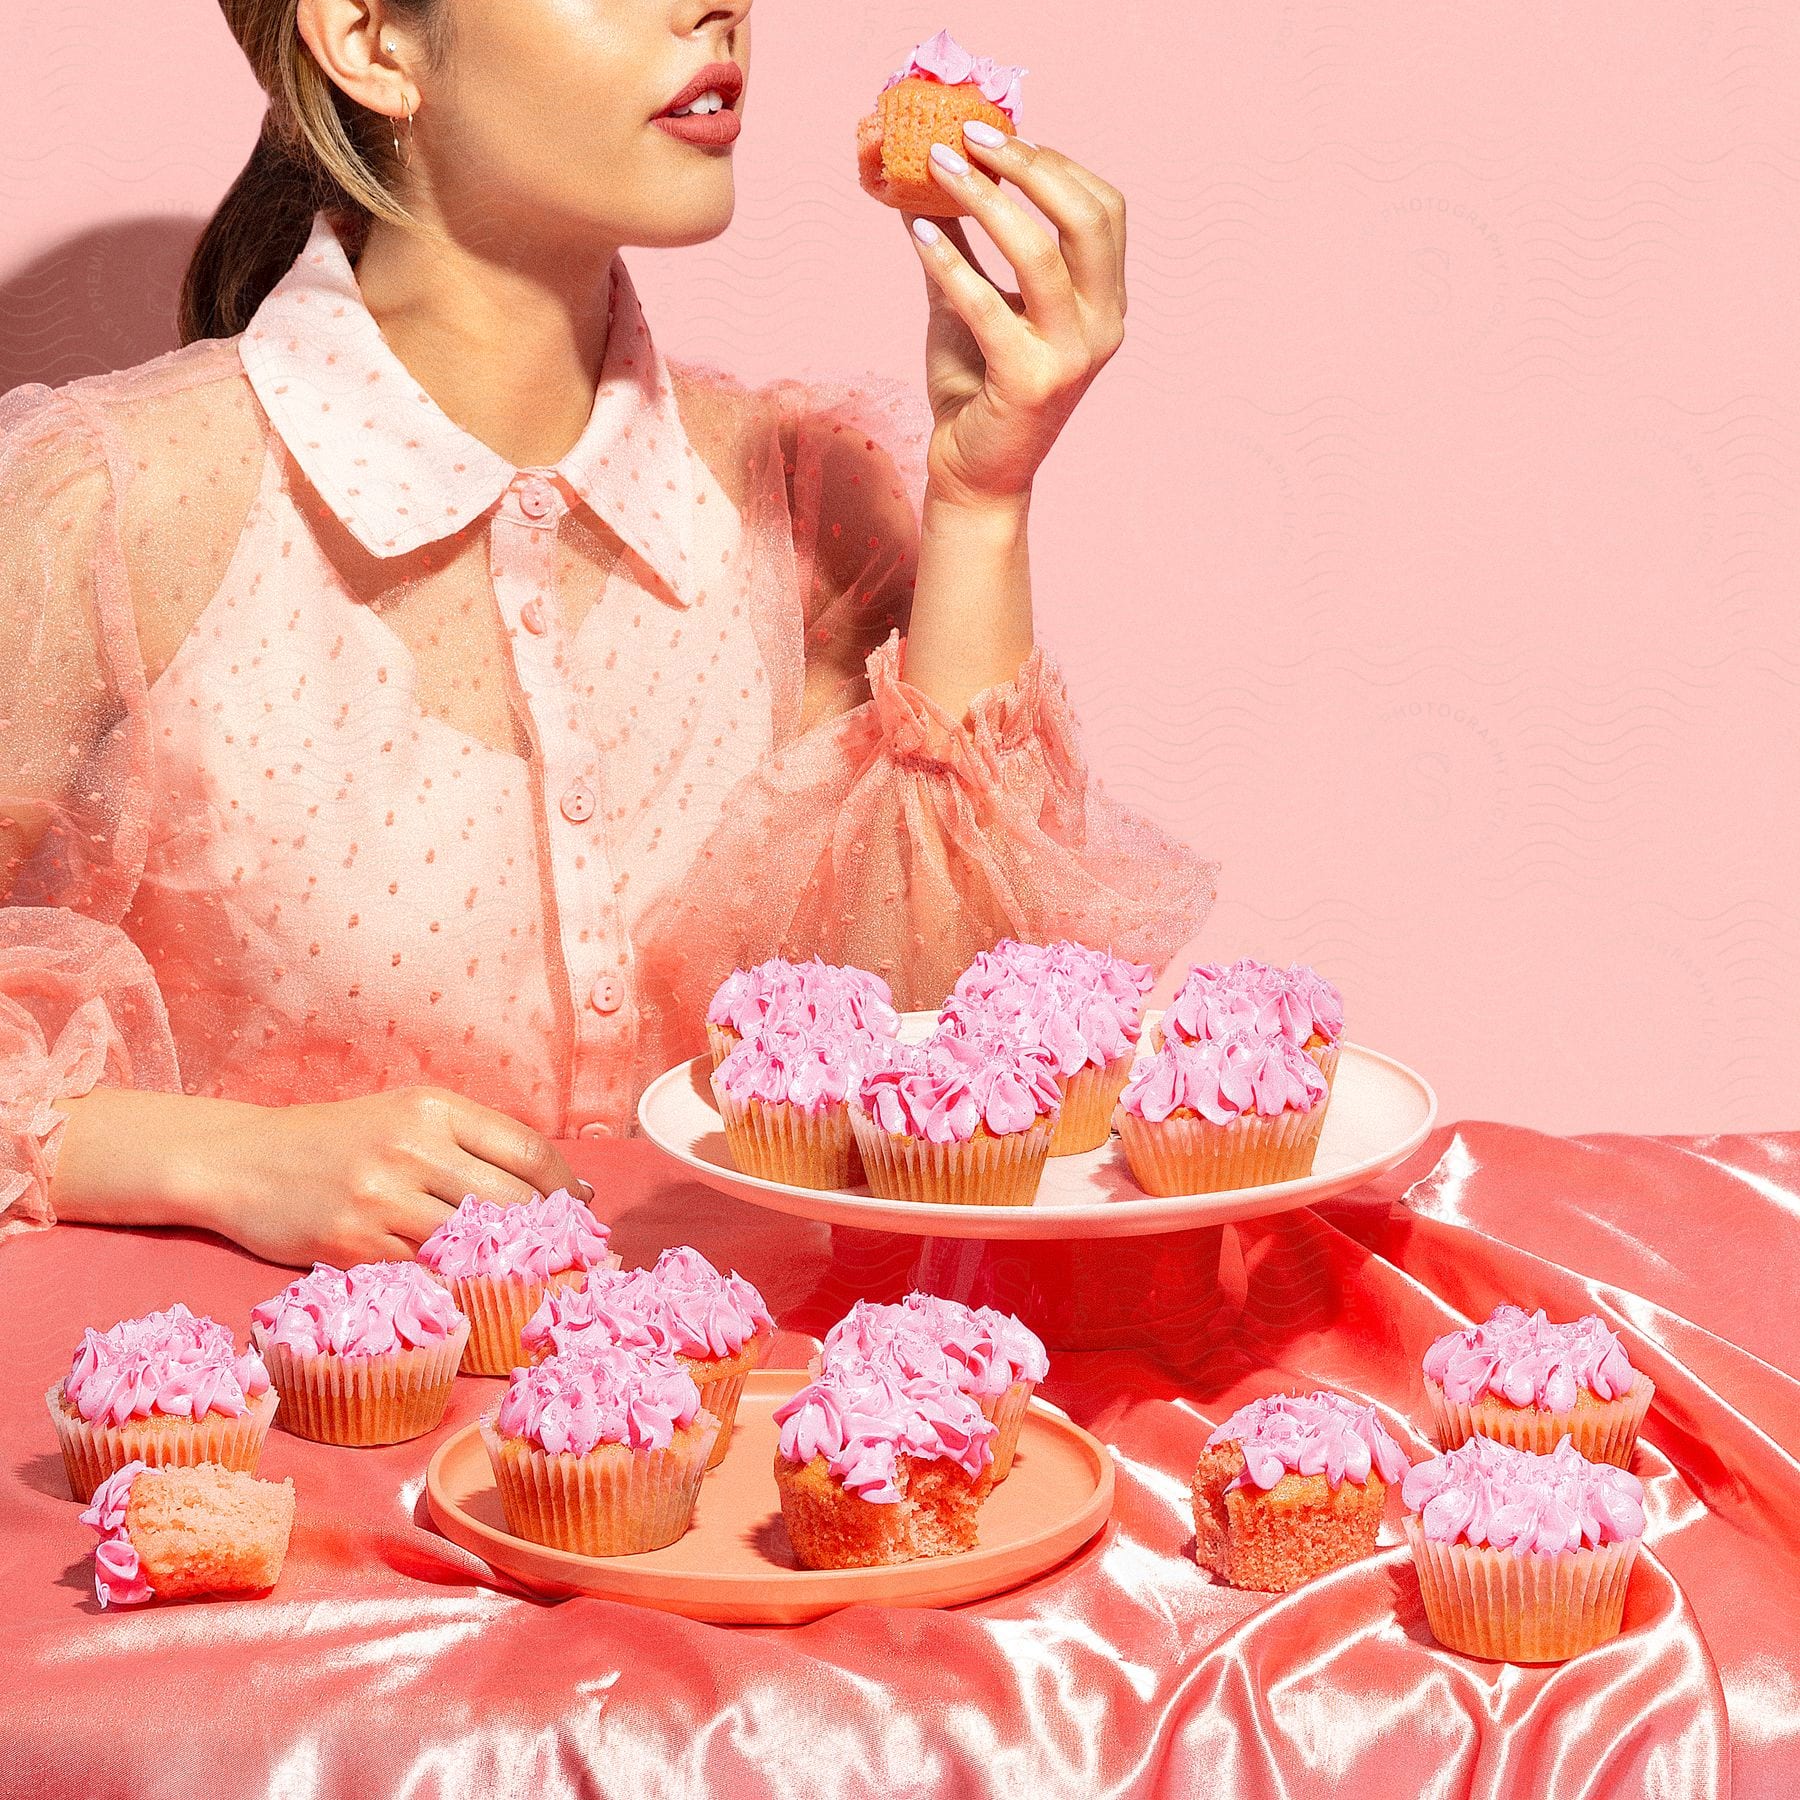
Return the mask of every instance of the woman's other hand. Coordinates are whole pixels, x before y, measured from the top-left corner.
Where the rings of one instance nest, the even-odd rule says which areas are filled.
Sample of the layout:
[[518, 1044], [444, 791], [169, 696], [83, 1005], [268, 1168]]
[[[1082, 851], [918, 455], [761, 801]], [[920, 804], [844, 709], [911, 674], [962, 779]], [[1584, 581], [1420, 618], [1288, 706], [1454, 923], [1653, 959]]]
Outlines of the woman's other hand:
[[514, 1203], [562, 1187], [586, 1194], [553, 1142], [504, 1115], [440, 1088], [414, 1087], [340, 1101], [272, 1109], [228, 1100], [103, 1088], [62, 1104], [69, 1116], [49, 1197], [59, 1218], [113, 1224], [182, 1224], [214, 1230], [268, 1261], [304, 1267], [319, 1259], [336, 1264], [409, 1257], [465, 1196]]

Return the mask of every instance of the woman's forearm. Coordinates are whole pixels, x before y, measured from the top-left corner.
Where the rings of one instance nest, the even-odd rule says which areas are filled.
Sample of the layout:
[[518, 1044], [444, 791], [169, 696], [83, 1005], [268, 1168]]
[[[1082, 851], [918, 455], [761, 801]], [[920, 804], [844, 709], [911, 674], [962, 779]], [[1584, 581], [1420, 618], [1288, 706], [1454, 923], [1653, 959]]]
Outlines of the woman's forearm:
[[1028, 546], [1029, 493], [1005, 500], [950, 500], [928, 487], [923, 500], [920, 549], [903, 668], [904, 679], [959, 720], [978, 691], [1012, 679], [1034, 645]]

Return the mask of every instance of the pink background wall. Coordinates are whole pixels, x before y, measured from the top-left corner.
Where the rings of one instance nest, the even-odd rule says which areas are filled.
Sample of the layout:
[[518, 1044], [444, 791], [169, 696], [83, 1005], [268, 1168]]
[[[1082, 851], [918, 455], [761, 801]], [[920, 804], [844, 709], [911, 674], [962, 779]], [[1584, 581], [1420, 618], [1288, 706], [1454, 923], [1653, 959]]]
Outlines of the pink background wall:
[[[918, 372], [923, 295], [899, 221], [859, 196], [848, 150], [854, 119], [891, 63], [944, 22], [974, 47], [1030, 64], [1022, 126], [1111, 178], [1132, 202], [1130, 334], [1042, 475], [1033, 541], [1043, 634], [1063, 655], [1101, 772], [1225, 862], [1223, 896], [1200, 948], [1316, 960], [1347, 990], [1354, 1036], [1412, 1060], [1436, 1080], [1447, 1111], [1574, 1129], [1687, 1131], [1792, 1124], [1800, 1037], [1796, 688], [1800, 675], [1800, 357], [1800, 10], [1711, 0], [1515, 0], [1504, 8], [1250, 0], [969, 0], [957, 11], [891, 0], [765, 5], [760, 10], [736, 224], [718, 244], [629, 259], [664, 347], [760, 375], [811, 368]], [[249, 149], [261, 103], [207, 0], [8, 7], [0, 72], [0, 386], [130, 362], [164, 347], [184, 246]]]

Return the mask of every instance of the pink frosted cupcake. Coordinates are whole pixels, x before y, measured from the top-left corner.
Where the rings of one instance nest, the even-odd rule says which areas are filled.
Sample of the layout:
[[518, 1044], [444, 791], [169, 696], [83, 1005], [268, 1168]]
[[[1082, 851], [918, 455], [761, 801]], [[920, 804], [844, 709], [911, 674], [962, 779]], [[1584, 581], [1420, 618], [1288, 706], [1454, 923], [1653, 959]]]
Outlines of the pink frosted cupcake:
[[1566, 1438], [1547, 1456], [1477, 1438], [1411, 1470], [1404, 1482], [1405, 1524], [1431, 1629], [1442, 1644], [1466, 1654], [1515, 1662], [1559, 1662], [1618, 1636], [1632, 1566], [1645, 1529], [1642, 1484], [1627, 1471], [1584, 1459]]
[[1196, 1043], [1245, 1035], [1285, 1038], [1318, 1062], [1329, 1086], [1335, 1077], [1344, 1022], [1342, 998], [1338, 989], [1308, 965], [1296, 963], [1284, 969], [1245, 957], [1229, 965], [1196, 964], [1161, 1019], [1159, 1035]]
[[894, 1040], [837, 1020], [807, 1025], [790, 1012], [765, 1021], [727, 1053], [710, 1078], [733, 1160], [740, 1171], [758, 1178], [817, 1189], [842, 1189], [860, 1184], [864, 1177], [850, 1122], [848, 1099], [866, 1069], [884, 1059]]
[[1588, 1460], [1627, 1467], [1655, 1389], [1650, 1377], [1634, 1369], [1616, 1334], [1594, 1315], [1554, 1324], [1541, 1309], [1529, 1314], [1515, 1305], [1501, 1304], [1485, 1322], [1439, 1337], [1426, 1353], [1422, 1369], [1439, 1447], [1450, 1451], [1476, 1435], [1524, 1449], [1547, 1453], [1566, 1435]]
[[792, 1014], [805, 1026], [833, 1023], [892, 1037], [900, 1025], [889, 984], [879, 976], [854, 967], [827, 964], [816, 956], [799, 964], [777, 957], [728, 976], [715, 993], [707, 1011], [708, 1038], [715, 1070], [740, 1040], [752, 1036], [767, 1019]]
[[134, 1460], [153, 1467], [211, 1462], [254, 1473], [278, 1401], [263, 1359], [253, 1350], [239, 1352], [230, 1329], [177, 1303], [169, 1309], [117, 1324], [104, 1332], [87, 1329], [67, 1375], [53, 1384], [46, 1396], [73, 1497], [85, 1503], [108, 1476]]
[[296, 1509], [293, 1479], [270, 1483], [214, 1463], [152, 1469], [135, 1459], [106, 1478], [80, 1519], [101, 1535], [95, 1550], [95, 1594], [102, 1608], [203, 1594], [265, 1593], [277, 1581], [287, 1550]]
[[870, 1366], [891, 1369], [902, 1379], [948, 1380], [968, 1394], [997, 1429], [992, 1458], [996, 1484], [1010, 1473], [1027, 1407], [1037, 1384], [1048, 1374], [1048, 1356], [1042, 1341], [1016, 1317], [988, 1307], [977, 1308], [916, 1291], [896, 1306], [857, 1301], [848, 1315], [825, 1336], [813, 1373]]
[[651, 1357], [671, 1356], [698, 1385], [704, 1406], [720, 1425], [711, 1453], [711, 1467], [723, 1460], [748, 1376], [761, 1362], [774, 1335], [774, 1322], [756, 1288], [736, 1273], [722, 1274], [691, 1246], [667, 1248], [650, 1269], [595, 1271], [582, 1286], [550, 1291], [522, 1334], [522, 1347], [533, 1361], [598, 1341]]
[[480, 1421], [510, 1532], [530, 1541], [589, 1556], [630, 1555], [660, 1548], [680, 1539], [690, 1524], [718, 1426], [691, 1377], [671, 1359], [654, 1358], [592, 1339], [542, 1363], [516, 1369], [495, 1411]]
[[823, 1569], [891, 1564], [971, 1549], [976, 1545], [980, 1505], [993, 1486], [993, 1444], [997, 1431], [970, 1396], [949, 1381], [902, 1380], [893, 1369], [866, 1365], [825, 1372], [776, 1409], [774, 1419], [780, 1429], [775, 1469], [783, 1519], [798, 1562], [804, 1568]]
[[979, 1045], [954, 1036], [941, 1036], [921, 1045], [897, 1044], [881, 1065], [865, 1072], [851, 1105], [851, 1122], [871, 1193], [886, 1198], [936, 1204], [1025, 1206], [1033, 1202], [1062, 1102], [1053, 1062], [1043, 1049], [991, 1040]]
[[1136, 1066], [1113, 1116], [1135, 1181], [1149, 1194], [1160, 1196], [1210, 1193], [1301, 1178], [1310, 1174], [1324, 1120], [1327, 1083], [1316, 1063], [1287, 1039], [1244, 1037], [1191, 1043], [1172, 1038]]
[[445, 1286], [471, 1326], [462, 1361], [463, 1373], [504, 1376], [524, 1360], [519, 1335], [549, 1288], [577, 1283], [592, 1269], [618, 1268], [621, 1259], [610, 1250], [608, 1228], [576, 1197], [563, 1189], [513, 1206], [466, 1197], [456, 1211], [419, 1248], [417, 1261]]
[[441, 1422], [469, 1333], [469, 1322], [443, 1287], [414, 1262], [378, 1262], [338, 1269], [322, 1263], [252, 1310], [253, 1333], [282, 1401], [282, 1421], [287, 1430], [316, 1441], [345, 1446], [370, 1446], [404, 1441], [431, 1431]]

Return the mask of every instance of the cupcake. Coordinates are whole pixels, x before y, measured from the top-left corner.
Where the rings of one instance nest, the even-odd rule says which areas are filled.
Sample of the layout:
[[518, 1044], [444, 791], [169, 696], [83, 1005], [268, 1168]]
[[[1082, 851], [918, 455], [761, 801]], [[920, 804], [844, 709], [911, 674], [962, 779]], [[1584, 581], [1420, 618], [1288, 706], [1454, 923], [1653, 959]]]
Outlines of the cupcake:
[[297, 1435], [340, 1446], [370, 1446], [404, 1441], [433, 1430], [442, 1420], [469, 1332], [469, 1322], [443, 1287], [414, 1262], [377, 1262], [341, 1270], [321, 1262], [274, 1297], [252, 1308], [253, 1334], [282, 1400], [282, 1424]]
[[976, 1544], [979, 1508], [993, 1484], [992, 1446], [997, 1430], [970, 1397], [948, 1381], [903, 1380], [892, 1370], [867, 1365], [824, 1372], [775, 1410], [779, 1434], [775, 1471], [784, 1522], [799, 1565], [819, 1569], [891, 1564], [971, 1549]]
[[1241, 1407], [1209, 1436], [1191, 1485], [1197, 1563], [1231, 1586], [1265, 1592], [1286, 1592], [1322, 1573], [1360, 1559], [1374, 1551], [1389, 1484], [1405, 1476], [1410, 1462], [1372, 1408], [1331, 1392], [1298, 1396], [1274, 1395]]
[[1565, 1323], [1551, 1323], [1542, 1309], [1529, 1314], [1515, 1305], [1501, 1304], [1486, 1322], [1438, 1337], [1427, 1352], [1422, 1367], [1438, 1445], [1448, 1452], [1476, 1435], [1538, 1453], [1550, 1451], [1566, 1435], [1587, 1459], [1628, 1468], [1637, 1437], [1655, 1390], [1651, 1377], [1635, 1370], [1615, 1333], [1593, 1314]]
[[714, 1069], [741, 1040], [754, 1034], [767, 1020], [791, 1015], [808, 1028], [829, 1022], [891, 1038], [900, 1028], [889, 984], [879, 976], [854, 967], [827, 964], [816, 956], [799, 964], [775, 957], [747, 970], [735, 970], [714, 993], [705, 1019]]
[[278, 1400], [263, 1360], [254, 1350], [239, 1351], [229, 1328], [176, 1302], [171, 1308], [117, 1324], [105, 1332], [87, 1329], [67, 1373], [45, 1395], [73, 1497], [86, 1503], [106, 1478], [133, 1460], [152, 1467], [213, 1462], [231, 1469], [254, 1473]]
[[1148, 1193], [1157, 1196], [1203, 1194], [1301, 1178], [1310, 1174], [1324, 1120], [1327, 1083], [1315, 1061], [1285, 1038], [1240, 1037], [1191, 1043], [1172, 1038], [1136, 1065], [1113, 1115], [1133, 1178]]
[[835, 1020], [808, 1026], [792, 1013], [768, 1018], [724, 1057], [710, 1077], [733, 1161], [740, 1171], [758, 1178], [817, 1189], [841, 1189], [859, 1185], [864, 1177], [850, 1122], [848, 1098], [865, 1069], [881, 1059], [895, 1040]]
[[95, 1550], [95, 1593], [101, 1607], [207, 1594], [244, 1594], [266, 1592], [278, 1579], [287, 1551], [296, 1509], [292, 1478], [272, 1483], [215, 1463], [154, 1468], [134, 1459], [109, 1476], [98, 1488], [80, 1519], [101, 1535]]
[[671, 1359], [648, 1357], [607, 1342], [590, 1340], [541, 1363], [515, 1370], [497, 1407], [480, 1422], [509, 1529], [516, 1537], [589, 1556], [631, 1555], [667, 1546], [688, 1530], [718, 1426], [691, 1377]]
[[1048, 1356], [1042, 1341], [1017, 1318], [989, 1307], [975, 1307], [915, 1291], [897, 1306], [857, 1301], [848, 1315], [826, 1334], [813, 1373], [872, 1366], [890, 1369], [903, 1380], [922, 1378], [951, 1382], [971, 1397], [997, 1429], [992, 1458], [995, 1483], [1005, 1480], [1010, 1471], [1025, 1414], [1036, 1385], [1048, 1374]]
[[1330, 1085], [1336, 1075], [1344, 1020], [1340, 990], [1309, 966], [1297, 962], [1284, 969], [1243, 957], [1230, 965], [1208, 964], [1194, 966], [1160, 1021], [1159, 1036], [1201, 1042], [1243, 1035], [1284, 1038], [1314, 1058]]
[[885, 204], [923, 215], [952, 218], [968, 211], [931, 178], [927, 165], [931, 144], [941, 142], [961, 154], [965, 122], [979, 119], [1012, 136], [1020, 82], [1027, 69], [996, 64], [988, 57], [974, 57], [954, 40], [946, 28], [915, 48], [904, 65], [888, 77], [872, 111], [858, 123], [857, 142], [858, 179], [865, 191]]
[[512, 1206], [465, 1197], [459, 1208], [420, 1245], [417, 1261], [446, 1288], [471, 1326], [461, 1365], [465, 1374], [504, 1375], [524, 1360], [519, 1335], [549, 1288], [577, 1283], [592, 1269], [618, 1268], [620, 1260], [609, 1248], [609, 1231], [582, 1202], [565, 1189]]
[[1062, 976], [1084, 990], [1100, 992], [1137, 1013], [1144, 997], [1154, 984], [1155, 972], [1151, 965], [1138, 963], [1064, 938], [1042, 946], [1005, 937], [989, 951], [978, 952], [954, 984], [954, 999], [979, 999], [1019, 978], [1032, 979], [1047, 973]]
[[955, 1036], [940, 1036], [923, 1045], [896, 1044], [880, 1065], [864, 1072], [851, 1105], [851, 1122], [871, 1192], [883, 1198], [942, 1204], [1025, 1206], [1033, 1202], [1062, 1102], [1052, 1061], [1040, 1048], [991, 1040], [978, 1045]]
[[594, 1341], [617, 1345], [651, 1357], [671, 1356], [698, 1385], [706, 1409], [719, 1423], [709, 1466], [716, 1466], [726, 1454], [736, 1413], [749, 1373], [760, 1364], [774, 1335], [774, 1322], [755, 1286], [734, 1272], [722, 1275], [692, 1246], [666, 1248], [650, 1269], [595, 1271], [581, 1287], [551, 1290], [521, 1336], [526, 1355], [536, 1360]]
[[1631, 1569], [1645, 1529], [1642, 1483], [1627, 1471], [1583, 1458], [1566, 1436], [1547, 1456], [1477, 1437], [1411, 1470], [1404, 1481], [1405, 1525], [1431, 1630], [1446, 1647], [1471, 1655], [1515, 1662], [1557, 1662], [1618, 1636]]

